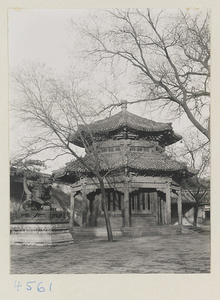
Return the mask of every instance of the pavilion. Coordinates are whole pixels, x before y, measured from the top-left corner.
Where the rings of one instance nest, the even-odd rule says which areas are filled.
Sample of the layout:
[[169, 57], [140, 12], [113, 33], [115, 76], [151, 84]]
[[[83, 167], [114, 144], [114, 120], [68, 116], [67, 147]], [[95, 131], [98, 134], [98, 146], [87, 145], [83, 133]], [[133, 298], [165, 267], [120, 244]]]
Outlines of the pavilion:
[[[85, 144], [96, 149], [96, 156], [87, 151], [82, 160], [93, 168], [98, 165], [99, 171], [104, 178], [104, 182], [109, 216], [113, 230], [120, 231], [131, 228], [158, 228], [171, 226], [171, 199], [175, 198], [177, 203], [178, 223], [182, 225], [182, 204], [180, 186], [182, 180], [196, 174], [195, 170], [190, 169], [184, 164], [170, 158], [165, 152], [165, 147], [180, 141], [182, 137], [174, 132], [171, 123], [164, 123], [152, 121], [136, 115], [127, 110], [127, 102], [123, 100], [120, 112], [105, 119], [94, 122], [88, 126], [80, 125], [77, 130], [70, 138], [70, 142], [78, 147], [85, 148]], [[97, 179], [80, 160], [75, 160], [66, 164], [64, 168], [55, 171], [53, 175], [56, 181], [65, 182], [72, 186], [71, 209], [72, 223], [77, 222], [83, 228], [105, 228], [105, 222], [99, 184]]]

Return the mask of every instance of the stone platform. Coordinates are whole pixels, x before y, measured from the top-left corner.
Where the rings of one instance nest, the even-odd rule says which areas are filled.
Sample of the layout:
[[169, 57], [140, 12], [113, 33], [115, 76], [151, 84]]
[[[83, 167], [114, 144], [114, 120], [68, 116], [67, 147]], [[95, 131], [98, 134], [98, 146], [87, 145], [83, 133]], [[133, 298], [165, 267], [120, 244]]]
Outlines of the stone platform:
[[[175, 234], [181, 234], [181, 229], [180, 227], [175, 225], [165, 226], [166, 225], [160, 226], [157, 225], [153, 226], [140, 226], [117, 229], [112, 228], [113, 237], [134, 237], [149, 236], [168, 235]], [[98, 238], [107, 237], [107, 232], [106, 228], [103, 227], [99, 228], [95, 227], [91, 228], [75, 227], [71, 230], [72, 235], [77, 238], [78, 237], [89, 237], [93, 238], [97, 237]]]

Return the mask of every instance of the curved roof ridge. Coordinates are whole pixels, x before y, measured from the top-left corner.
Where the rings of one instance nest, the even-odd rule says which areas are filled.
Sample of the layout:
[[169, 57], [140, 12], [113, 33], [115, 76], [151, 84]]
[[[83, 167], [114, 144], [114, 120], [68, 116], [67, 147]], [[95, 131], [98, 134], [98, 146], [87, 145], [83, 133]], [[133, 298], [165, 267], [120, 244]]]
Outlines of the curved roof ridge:
[[[172, 130], [172, 123], [158, 122], [139, 116], [126, 110], [122, 111], [121, 111], [116, 114], [94, 122], [90, 124], [89, 125], [90, 129], [93, 133], [96, 132], [104, 132], [108, 131], [115, 130], [123, 126], [129, 126], [139, 130], [156, 132], [154, 131], [161, 131]], [[87, 126], [85, 125], [80, 125], [81, 130]]]
[[129, 115], [133, 117], [135, 117], [139, 119], [149, 123], [149, 122], [156, 125], [167, 126], [167, 125], [172, 128], [172, 122], [157, 122], [153, 120], [145, 118], [146, 117], [139, 116], [131, 112], [127, 111], [126, 110], [126, 115], [129, 116]]

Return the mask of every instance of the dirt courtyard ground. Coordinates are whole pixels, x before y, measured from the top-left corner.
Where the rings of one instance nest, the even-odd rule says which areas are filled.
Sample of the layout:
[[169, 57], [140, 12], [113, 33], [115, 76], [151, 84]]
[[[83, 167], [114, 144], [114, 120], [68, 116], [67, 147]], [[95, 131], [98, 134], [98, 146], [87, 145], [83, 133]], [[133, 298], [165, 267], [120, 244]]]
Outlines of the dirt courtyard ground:
[[112, 244], [103, 239], [76, 239], [74, 244], [64, 246], [44, 247], [22, 246], [11, 246], [11, 274], [108, 274], [127, 274], [137, 273], [141, 274], [158, 273], [166, 274], [167, 273], [177, 273], [181, 274], [192, 273], [210, 273], [210, 236], [209, 232], [198, 233], [196, 232], [191, 232], [187, 234], [164, 236], [152, 236], [133, 238], [117, 238]]

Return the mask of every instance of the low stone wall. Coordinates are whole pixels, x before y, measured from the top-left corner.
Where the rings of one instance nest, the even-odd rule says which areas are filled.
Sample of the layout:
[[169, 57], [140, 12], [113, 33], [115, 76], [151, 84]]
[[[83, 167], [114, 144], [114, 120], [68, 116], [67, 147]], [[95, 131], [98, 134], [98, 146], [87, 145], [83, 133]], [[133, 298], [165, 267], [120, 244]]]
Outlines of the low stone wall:
[[156, 215], [152, 214], [132, 214], [131, 219], [131, 226], [134, 227], [143, 227], [148, 226], [146, 227], [157, 225], [157, 222]]
[[[121, 214], [109, 214], [109, 218], [111, 223], [112, 228], [121, 228], [122, 226], [122, 218]], [[101, 215], [97, 220], [97, 227], [101, 229], [101, 228], [105, 228], [105, 225], [106, 223], [104, 215]]]
[[69, 224], [67, 221], [66, 223], [52, 224], [27, 224], [29, 223], [21, 224], [11, 224], [10, 229], [11, 233], [10, 238], [11, 245], [16, 245], [45, 246], [60, 245], [73, 243], [73, 238], [69, 230]]
[[[139, 213], [133, 213], [130, 219], [131, 225], [131, 227], [135, 227], [139, 226], [140, 227], [157, 225], [157, 220], [156, 215], [155, 215], [151, 213], [148, 214], [144, 213], [143, 214]], [[112, 228], [115, 229], [122, 228], [123, 224], [122, 215], [120, 214], [116, 214], [110, 213], [109, 216]], [[102, 215], [98, 218], [97, 223], [97, 227], [102, 228], [103, 226], [104, 228], [106, 223], [105, 220], [104, 215]]]
[[145, 226], [141, 227], [137, 226], [136, 227], [128, 228], [123, 229], [123, 236], [132, 236], [134, 237], [154, 235], [166, 235], [177, 234], [181, 234], [181, 228], [178, 226], [173, 226], [169, 225], [165, 226], [166, 225], [160, 226], [159, 226], [155, 225], [157, 226]]

